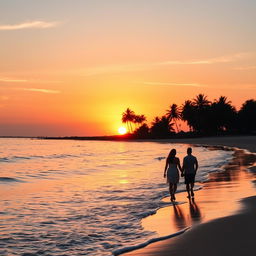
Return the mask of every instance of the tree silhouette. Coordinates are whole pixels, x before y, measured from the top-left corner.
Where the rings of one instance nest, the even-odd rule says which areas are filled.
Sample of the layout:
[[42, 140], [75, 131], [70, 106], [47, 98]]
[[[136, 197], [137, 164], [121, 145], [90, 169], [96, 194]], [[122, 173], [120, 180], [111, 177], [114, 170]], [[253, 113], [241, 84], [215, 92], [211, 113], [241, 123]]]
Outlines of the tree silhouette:
[[201, 94], [197, 95], [195, 99], [193, 99], [194, 106], [199, 109], [201, 110], [207, 108], [210, 104], [211, 102], [207, 100], [207, 96], [204, 95], [204, 94]]
[[196, 97], [193, 101], [193, 105], [195, 108], [195, 116], [194, 129], [199, 132], [208, 132], [211, 127], [211, 123], [210, 123], [205, 120], [211, 121], [211, 119], [209, 119], [211, 113], [210, 112], [210, 104], [211, 102], [207, 100], [207, 96], [203, 95], [205, 94], [200, 94], [196, 96]]
[[141, 126], [134, 131], [135, 138], [149, 138], [150, 136], [150, 129], [146, 123], [143, 123]]
[[122, 113], [122, 122], [125, 123], [126, 123], [129, 133], [132, 133], [133, 131], [132, 125], [131, 125], [134, 121], [135, 114], [134, 111], [133, 111], [129, 108], [127, 108], [125, 112]]
[[181, 114], [179, 109], [177, 105], [178, 104], [172, 104], [168, 110], [167, 109], [167, 113], [166, 115], [169, 121], [170, 124], [173, 120], [176, 126], [177, 132], [179, 132], [179, 130], [177, 124], [177, 120], [180, 120], [181, 118]]
[[136, 124], [141, 124], [146, 121], [146, 119], [145, 115], [135, 115], [134, 118], [133, 122]]
[[191, 100], [186, 100], [184, 104], [182, 105], [181, 110], [181, 118], [182, 120], [187, 122], [187, 124], [189, 127], [190, 131], [193, 131], [195, 126], [195, 117], [196, 113], [195, 108]]
[[250, 99], [251, 100], [247, 100], [242, 106], [239, 112], [238, 113], [239, 127], [242, 132], [255, 132], [256, 130], [256, 100]]
[[[210, 102], [204, 94], [199, 94], [192, 100], [186, 100], [180, 109], [176, 104], [171, 104], [165, 116], [159, 117], [155, 117], [150, 126], [145, 123], [146, 119], [145, 115], [137, 115], [128, 107], [125, 112], [122, 113], [122, 122], [126, 124], [130, 133], [133, 133], [133, 138], [168, 138], [175, 133], [173, 126], [175, 124], [177, 133], [179, 130], [176, 122], [181, 119], [188, 124], [190, 131], [198, 135], [215, 135], [223, 132], [228, 133], [240, 132], [245, 133], [251, 133], [256, 132], [256, 102], [253, 98], [244, 102], [239, 112], [237, 112], [235, 108], [227, 98], [226, 96], [221, 96], [212, 102]], [[136, 125], [137, 129], [133, 132], [132, 123]]]
[[153, 120], [152, 125], [150, 131], [153, 138], [165, 138], [170, 136], [171, 132], [175, 131], [174, 130], [172, 126], [173, 126], [173, 123], [170, 123], [169, 120], [166, 116], [162, 116], [161, 118], [157, 117]]
[[212, 120], [211, 124], [216, 131], [225, 131], [234, 129], [234, 125], [236, 117], [236, 112], [235, 107], [231, 106], [231, 101], [227, 101], [227, 97], [223, 96], [220, 96], [219, 99], [214, 101], [211, 106]]

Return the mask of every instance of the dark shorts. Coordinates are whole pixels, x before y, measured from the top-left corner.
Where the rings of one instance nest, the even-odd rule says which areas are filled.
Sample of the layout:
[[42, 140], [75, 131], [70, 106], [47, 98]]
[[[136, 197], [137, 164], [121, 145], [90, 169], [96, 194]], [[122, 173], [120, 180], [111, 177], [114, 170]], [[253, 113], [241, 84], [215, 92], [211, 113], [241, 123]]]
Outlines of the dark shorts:
[[195, 181], [195, 174], [185, 174], [184, 176], [185, 180], [185, 184], [194, 183]]

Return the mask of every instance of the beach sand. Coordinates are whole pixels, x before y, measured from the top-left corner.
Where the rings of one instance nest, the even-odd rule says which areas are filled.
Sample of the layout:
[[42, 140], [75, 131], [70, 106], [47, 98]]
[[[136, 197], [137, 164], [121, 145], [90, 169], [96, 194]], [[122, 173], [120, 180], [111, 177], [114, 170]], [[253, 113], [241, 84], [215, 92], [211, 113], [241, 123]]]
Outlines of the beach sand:
[[[188, 200], [185, 193], [178, 193], [176, 197], [182, 204], [175, 206], [169, 206], [161, 209], [155, 214], [143, 220], [142, 225], [147, 230], [155, 231], [161, 236], [176, 232], [190, 226], [191, 228], [183, 234], [166, 240], [150, 244], [146, 247], [123, 254], [124, 256], [171, 256], [230, 255], [255, 255], [256, 221], [256, 196], [254, 196], [256, 191], [255, 181], [256, 177], [255, 172], [248, 171], [248, 167], [255, 164], [256, 159], [255, 154], [246, 154], [241, 150], [236, 150], [234, 161], [225, 167], [223, 172], [213, 173], [210, 176], [210, 182], [205, 183], [202, 190], [196, 191], [195, 199], [194, 203]], [[251, 152], [256, 152], [256, 136], [247, 136], [245, 137], [226, 137], [172, 140], [166, 142], [207, 145], [226, 146], [245, 149]]]

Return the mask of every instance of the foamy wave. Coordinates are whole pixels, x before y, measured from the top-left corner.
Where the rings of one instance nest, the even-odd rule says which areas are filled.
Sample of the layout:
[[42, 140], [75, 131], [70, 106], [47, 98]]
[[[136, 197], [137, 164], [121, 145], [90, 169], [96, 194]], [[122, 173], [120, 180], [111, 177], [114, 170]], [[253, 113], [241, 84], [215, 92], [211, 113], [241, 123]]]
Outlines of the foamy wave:
[[0, 162], [8, 162], [10, 160], [6, 157], [2, 157], [4, 158], [0, 158]]
[[167, 239], [174, 237], [183, 233], [190, 228], [188, 227], [178, 232], [165, 236], [154, 238], [151, 239], [143, 243], [133, 246], [125, 247], [114, 251], [111, 253], [115, 256], [128, 252], [145, 247], [150, 244], [155, 242]]

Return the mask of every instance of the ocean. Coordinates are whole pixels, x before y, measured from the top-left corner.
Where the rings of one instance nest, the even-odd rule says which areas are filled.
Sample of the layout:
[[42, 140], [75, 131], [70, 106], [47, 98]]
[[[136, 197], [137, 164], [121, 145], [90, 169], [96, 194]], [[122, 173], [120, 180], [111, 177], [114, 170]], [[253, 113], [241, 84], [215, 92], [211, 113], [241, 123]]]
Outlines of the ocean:
[[[141, 224], [142, 219], [155, 213], [158, 209], [171, 203], [160, 200], [168, 195], [168, 187], [163, 176], [165, 159], [171, 148], [175, 148], [181, 161], [186, 154], [187, 145], [151, 142], [92, 141], [60, 140], [53, 140], [2, 138], [0, 142], [0, 255], [21, 255], [25, 256], [40, 255], [71, 255], [106, 256], [121, 248], [137, 245], [157, 237], [157, 233], [144, 229]], [[200, 189], [200, 185], [207, 180], [209, 173], [221, 171], [223, 165], [232, 159], [233, 151], [225, 151], [218, 149], [202, 147], [193, 147], [193, 153], [198, 159], [200, 167], [196, 178], [197, 184], [195, 189]], [[179, 192], [184, 191], [184, 185], [182, 181], [177, 188]]]

